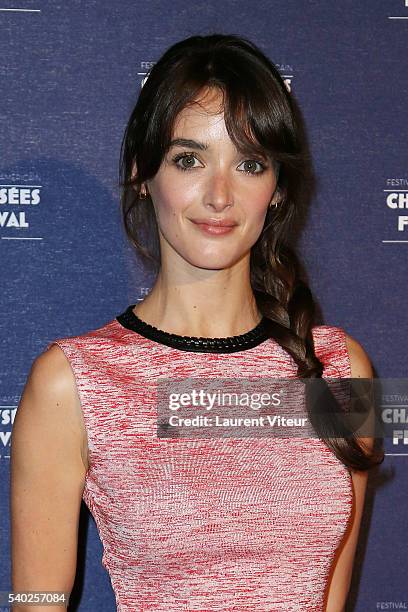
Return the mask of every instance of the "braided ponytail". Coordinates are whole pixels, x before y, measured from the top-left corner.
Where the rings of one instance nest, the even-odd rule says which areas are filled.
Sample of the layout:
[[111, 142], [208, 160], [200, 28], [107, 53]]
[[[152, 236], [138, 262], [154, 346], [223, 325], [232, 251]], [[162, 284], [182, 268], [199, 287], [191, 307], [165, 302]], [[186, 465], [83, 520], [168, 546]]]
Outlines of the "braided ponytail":
[[[315, 353], [312, 330], [315, 320], [315, 303], [310, 289], [300, 276], [300, 266], [295, 252], [287, 246], [276, 247], [276, 235], [271, 224], [266, 224], [266, 229], [252, 250], [251, 280], [257, 305], [261, 313], [269, 319], [269, 326], [270, 337], [280, 344], [285, 351], [290, 354], [298, 368], [297, 378], [322, 378], [324, 366]], [[354, 435], [344, 438], [322, 437], [328, 447], [345, 466], [354, 470], [369, 470], [384, 462], [384, 451], [375, 449], [369, 454], [362, 447]], [[336, 412], [337, 402], [328, 384], [325, 386], [324, 401], [326, 410]], [[308, 402], [306, 393], [306, 405], [310, 422], [316, 423], [317, 403]], [[269, 265], [262, 275], [259, 275], [259, 268], [255, 265], [257, 261], [268, 261]], [[268, 246], [275, 243], [275, 251], [267, 255]], [[279, 264], [283, 259], [287, 264], [283, 267]], [[325, 384], [323, 378], [320, 383]]]

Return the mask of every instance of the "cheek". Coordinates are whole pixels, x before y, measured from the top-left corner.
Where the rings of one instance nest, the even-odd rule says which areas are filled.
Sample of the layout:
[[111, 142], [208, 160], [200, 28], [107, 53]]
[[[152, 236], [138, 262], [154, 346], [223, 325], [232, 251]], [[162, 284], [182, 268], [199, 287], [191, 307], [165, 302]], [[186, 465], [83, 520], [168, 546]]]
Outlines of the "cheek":
[[183, 232], [180, 230], [181, 220], [184, 212], [189, 205], [189, 201], [185, 189], [181, 189], [179, 185], [174, 183], [171, 185], [169, 180], [156, 180], [155, 183], [150, 185], [150, 192], [154, 205], [157, 222], [161, 232], [167, 240], [171, 243], [179, 238]]
[[268, 173], [268, 176], [261, 176], [243, 179], [238, 187], [241, 201], [245, 207], [246, 212], [253, 213], [254, 217], [265, 215], [268, 209], [268, 206], [272, 198], [273, 193], [276, 188], [276, 181], [274, 177]]
[[258, 191], [254, 189], [248, 197], [244, 207], [244, 232], [248, 238], [248, 245], [252, 246], [259, 237], [265, 224], [266, 216], [268, 212], [268, 208], [271, 198], [271, 190], [262, 189]]
[[258, 193], [253, 192], [251, 197], [250, 195], [248, 199], [248, 203], [245, 207], [245, 211], [247, 220], [256, 225], [256, 224], [263, 223], [266, 215], [268, 211], [268, 206], [270, 202], [271, 198], [271, 194], [270, 190], [263, 190]]
[[160, 221], [164, 221], [166, 219], [177, 217], [177, 212], [181, 209], [182, 197], [182, 192], [175, 185], [169, 186], [168, 181], [159, 181], [150, 186], [150, 191], [155, 208], [157, 217]]

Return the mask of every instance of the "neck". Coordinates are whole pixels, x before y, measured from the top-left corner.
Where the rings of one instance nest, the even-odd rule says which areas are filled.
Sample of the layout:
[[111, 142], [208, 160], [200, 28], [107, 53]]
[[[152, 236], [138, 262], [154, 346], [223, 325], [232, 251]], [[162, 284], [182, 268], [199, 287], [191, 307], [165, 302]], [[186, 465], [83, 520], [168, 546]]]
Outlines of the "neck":
[[243, 276], [242, 271], [221, 270], [215, 271], [204, 270], [201, 278], [192, 279], [188, 282], [174, 282], [174, 278], [170, 279], [161, 270], [148, 296], [134, 307], [135, 314], [145, 322], [169, 333], [188, 336], [214, 337], [233, 336], [248, 332], [258, 324], [262, 317], [257, 305], [250, 283], [249, 270]]

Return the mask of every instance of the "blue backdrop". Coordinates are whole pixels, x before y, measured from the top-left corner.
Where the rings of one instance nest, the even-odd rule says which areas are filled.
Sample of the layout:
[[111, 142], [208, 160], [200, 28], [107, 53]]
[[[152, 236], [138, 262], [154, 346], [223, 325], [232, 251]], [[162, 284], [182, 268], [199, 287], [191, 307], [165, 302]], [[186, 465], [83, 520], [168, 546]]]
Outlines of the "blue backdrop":
[[[180, 0], [112, 1], [0, 0], [1, 105], [0, 228], [1, 269], [0, 474], [0, 590], [10, 590], [8, 487], [12, 422], [31, 363], [53, 338], [82, 333], [107, 322], [145, 294], [152, 280], [135, 262], [120, 225], [118, 178], [119, 150], [125, 124], [139, 92], [144, 75], [169, 45], [189, 35], [216, 32], [241, 34], [255, 41], [278, 66], [302, 109], [310, 140], [318, 188], [300, 247], [309, 274], [311, 287], [324, 313], [324, 323], [341, 326], [364, 346], [372, 361], [377, 376], [393, 378], [406, 377], [407, 334], [408, 188], [407, 121], [408, 87], [408, 0], [372, 0], [368, 2], [310, 0], [304, 3], [293, 0], [229, 0], [186, 3]], [[349, 609], [363, 612], [385, 608], [383, 602], [408, 604], [406, 511], [408, 458], [402, 445], [386, 440], [386, 458], [380, 469], [370, 475], [367, 503], [349, 600]], [[73, 597], [81, 611], [116, 610], [109, 578], [101, 564], [101, 546], [92, 517], [83, 503], [81, 515], [82, 541]]]

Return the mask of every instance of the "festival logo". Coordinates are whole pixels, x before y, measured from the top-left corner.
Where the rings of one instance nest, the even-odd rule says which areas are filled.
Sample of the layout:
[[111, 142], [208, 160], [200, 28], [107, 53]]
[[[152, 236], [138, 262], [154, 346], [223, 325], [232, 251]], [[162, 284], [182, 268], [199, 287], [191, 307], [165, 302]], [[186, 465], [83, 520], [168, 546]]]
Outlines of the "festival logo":
[[[290, 64], [284, 63], [275, 63], [275, 65], [279, 71], [289, 92], [291, 92], [292, 88], [293, 72], [293, 68]], [[142, 88], [145, 83], [148, 77], [149, 72], [153, 66], [155, 62], [140, 61], [141, 69], [137, 74], [142, 77], [141, 86]]]
[[5, 403], [6, 404], [0, 405], [0, 462], [4, 460], [10, 460], [11, 439], [12, 427], [15, 417], [17, 409], [17, 405]]
[[9, 237], [13, 237], [14, 234], [28, 231], [30, 228], [30, 215], [32, 211], [40, 206], [41, 200], [41, 192], [42, 186], [37, 175], [12, 173], [7, 175], [0, 174], [0, 232], [2, 238]]
[[386, 178], [386, 186], [383, 191], [385, 196], [385, 203], [391, 217], [391, 231], [393, 235], [388, 237], [382, 242], [408, 242], [408, 178]]

